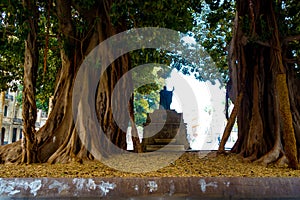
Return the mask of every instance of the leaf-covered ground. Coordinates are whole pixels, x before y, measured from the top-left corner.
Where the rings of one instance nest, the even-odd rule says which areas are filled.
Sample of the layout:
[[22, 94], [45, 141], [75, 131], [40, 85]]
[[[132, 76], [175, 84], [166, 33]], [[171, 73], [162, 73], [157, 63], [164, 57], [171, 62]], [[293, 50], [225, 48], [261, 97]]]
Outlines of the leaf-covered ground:
[[[230, 177], [300, 177], [300, 170], [294, 170], [290, 169], [285, 166], [280, 167], [272, 165], [267, 166], [267, 167], [254, 164], [255, 163], [245, 163], [236, 155], [232, 154], [228, 155], [210, 156], [203, 155], [203, 153], [185, 153], [177, 160], [171, 163], [167, 166], [156, 171], [144, 173], [127, 173], [116, 170], [96, 161], [86, 161], [81, 164], [76, 162], [67, 164], [42, 164], [20, 165], [6, 164], [8, 165], [0, 165], [0, 177], [4, 178], [5, 177], [225, 177], [223, 176]], [[137, 167], [136, 163], [127, 163], [123, 159], [122, 164], [128, 167]], [[166, 159], [161, 156], [156, 159]], [[165, 154], [166, 158], [170, 156], [169, 154]], [[115, 161], [119, 159], [116, 157]]]

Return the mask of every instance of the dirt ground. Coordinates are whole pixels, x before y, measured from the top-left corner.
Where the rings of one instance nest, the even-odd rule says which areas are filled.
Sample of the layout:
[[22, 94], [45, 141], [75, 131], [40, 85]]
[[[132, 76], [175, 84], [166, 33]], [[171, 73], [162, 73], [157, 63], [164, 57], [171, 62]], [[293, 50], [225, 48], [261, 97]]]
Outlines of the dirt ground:
[[[196, 152], [190, 152], [184, 154], [178, 159], [167, 166], [158, 170], [145, 173], [128, 173], [113, 169], [105, 165], [98, 161], [85, 161], [81, 164], [76, 162], [65, 164], [42, 164], [20, 165], [8, 164], [4, 165], [0, 165], [0, 178], [21, 177], [83, 177], [87, 178], [92, 177], [300, 177], [300, 170], [293, 170], [286, 167], [288, 166], [277, 166], [271, 165], [267, 166], [263, 166], [252, 163], [243, 162], [241, 158], [234, 154], [226, 155], [219, 155], [216, 157], [213, 152], [208, 154]], [[126, 163], [123, 157], [122, 165], [135, 168], [142, 166], [131, 162]], [[156, 159], [165, 159], [163, 155]], [[118, 160], [118, 157], [113, 160]], [[165, 154], [166, 157], [170, 155]]]

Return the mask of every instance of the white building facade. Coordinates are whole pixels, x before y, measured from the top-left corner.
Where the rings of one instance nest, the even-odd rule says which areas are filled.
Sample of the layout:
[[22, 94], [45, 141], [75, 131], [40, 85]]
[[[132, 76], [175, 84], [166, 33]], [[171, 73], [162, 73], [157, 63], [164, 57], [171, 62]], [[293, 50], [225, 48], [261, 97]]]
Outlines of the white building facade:
[[[3, 107], [2, 115], [3, 114], [1, 131], [0, 138], [0, 145], [3, 145], [11, 143], [20, 140], [22, 137], [22, 108], [20, 104], [19, 104], [17, 100], [18, 92], [11, 92], [9, 89], [5, 94], [5, 99], [3, 103], [4, 105], [0, 105], [1, 106]], [[37, 117], [36, 128], [38, 129], [42, 126], [43, 126], [47, 119], [47, 113], [43, 112], [42, 110], [38, 110]], [[2, 102], [0, 102], [0, 104], [2, 104]]]

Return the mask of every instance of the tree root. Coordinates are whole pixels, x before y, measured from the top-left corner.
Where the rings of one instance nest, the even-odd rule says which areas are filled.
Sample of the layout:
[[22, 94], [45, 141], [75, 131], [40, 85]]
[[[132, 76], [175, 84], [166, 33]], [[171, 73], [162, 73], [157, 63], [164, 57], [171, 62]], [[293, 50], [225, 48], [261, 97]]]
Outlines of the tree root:
[[248, 163], [252, 162], [256, 160], [257, 160], [257, 154], [255, 151], [254, 153], [247, 157], [243, 158], [243, 162]]
[[241, 91], [238, 96], [236, 101], [234, 105], [234, 107], [230, 115], [230, 117], [226, 125], [221, 141], [219, 145], [218, 152], [222, 153], [225, 149], [225, 145], [229, 137], [235, 122], [235, 120], [239, 111], [240, 104], [243, 98], [243, 92]]
[[289, 162], [286, 156], [284, 156], [286, 155], [282, 153], [281, 157], [275, 162], [275, 165], [279, 167], [288, 166]]
[[21, 140], [18, 141], [10, 144], [9, 144], [2, 146], [0, 146], [0, 164], [7, 164], [9, 163], [20, 164], [21, 162], [22, 155], [21, 157], [22, 151]]
[[276, 161], [277, 161], [282, 151], [280, 147], [278, 146], [274, 146], [270, 151], [259, 159], [254, 162], [254, 163], [259, 164], [264, 166], [268, 166], [267, 165]]
[[219, 155], [229, 155], [231, 152], [230, 151], [222, 150], [223, 151], [218, 150], [216, 153], [217, 157]]

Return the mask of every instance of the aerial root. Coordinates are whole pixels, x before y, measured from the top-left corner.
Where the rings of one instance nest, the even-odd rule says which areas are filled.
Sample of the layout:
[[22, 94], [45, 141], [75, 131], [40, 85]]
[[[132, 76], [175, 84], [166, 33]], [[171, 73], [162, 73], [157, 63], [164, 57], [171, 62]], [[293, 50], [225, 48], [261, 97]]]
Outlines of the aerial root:
[[229, 151], [223, 150], [219, 150], [216, 152], [216, 156], [221, 155], [228, 155], [231, 153]]
[[257, 153], [254, 153], [249, 156], [245, 158], [243, 158], [243, 162], [247, 163], [254, 162], [252, 161], [257, 160]]
[[0, 147], [0, 164], [9, 164], [7, 163], [20, 164], [21, 162], [21, 156], [22, 152], [21, 141], [20, 139], [19, 141], [9, 144], [1, 146]]
[[288, 160], [285, 154], [282, 152], [280, 157], [275, 163], [276, 166], [281, 167], [285, 166], [289, 164]]
[[264, 166], [268, 166], [267, 165], [276, 161], [277, 161], [282, 151], [279, 145], [275, 145], [271, 150], [259, 159], [254, 162], [255, 163], [260, 164]]
[[206, 156], [209, 158], [213, 158], [218, 156], [218, 152], [212, 151], [213, 152], [209, 152]]

